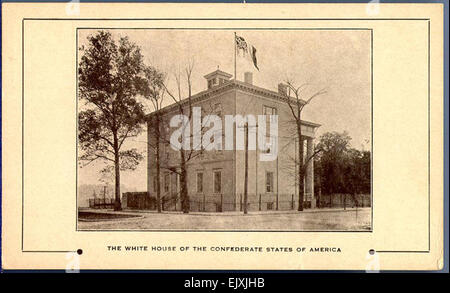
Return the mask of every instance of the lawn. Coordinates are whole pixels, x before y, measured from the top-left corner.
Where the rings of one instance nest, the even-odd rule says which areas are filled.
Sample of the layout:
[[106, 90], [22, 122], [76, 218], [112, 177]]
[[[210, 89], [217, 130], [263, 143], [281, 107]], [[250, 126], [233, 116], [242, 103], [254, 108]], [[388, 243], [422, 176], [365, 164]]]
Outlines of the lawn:
[[[118, 218], [114, 220], [104, 221], [100, 220], [87, 222], [78, 221], [78, 230], [233, 230], [264, 230], [287, 231], [324, 231], [340, 231], [344, 230], [349, 231], [370, 231], [371, 227], [371, 208], [360, 208], [357, 210], [353, 209], [343, 210], [328, 210], [324, 211], [318, 210], [301, 212], [257, 213], [250, 213], [246, 215], [238, 213], [194, 213], [186, 214], [171, 212], [165, 212], [160, 214], [153, 212], [135, 212], [133, 214], [143, 216], [138, 218]], [[130, 210], [125, 213], [130, 214]]]

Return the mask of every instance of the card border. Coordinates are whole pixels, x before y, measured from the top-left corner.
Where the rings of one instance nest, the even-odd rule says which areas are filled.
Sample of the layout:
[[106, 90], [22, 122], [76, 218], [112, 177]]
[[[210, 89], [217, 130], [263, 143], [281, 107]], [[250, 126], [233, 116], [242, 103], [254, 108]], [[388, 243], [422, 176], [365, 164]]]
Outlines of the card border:
[[[175, 21], [176, 20], [220, 20], [224, 21], [247, 20], [263, 20], [268, 21], [272, 20], [283, 21], [324, 21], [328, 20], [337, 21], [380, 21], [428, 21], [428, 27], [428, 110], [427, 116], [428, 128], [428, 176], [427, 180], [428, 184], [428, 250], [403, 251], [387, 250], [375, 250], [379, 253], [430, 253], [431, 238], [430, 219], [431, 214], [430, 207], [430, 18], [22, 18], [22, 225], [21, 246], [22, 252], [30, 252], [41, 253], [53, 252], [58, 253], [77, 252], [72, 250], [37, 251], [29, 250], [24, 250], [24, 119], [24, 94], [24, 61], [25, 57], [24, 50], [24, 29], [25, 21], [30, 20], [59, 21], [63, 20], [67, 21], [141, 21], [152, 20], [156, 21], [167, 20]], [[374, 208], [373, 203], [373, 138], [373, 28], [359, 28], [359, 30], [363, 29], [367, 29], [371, 31], [371, 139], [371, 221], [371, 231], [295, 231], [291, 230], [287, 231], [279, 230], [275, 231], [259, 230], [171, 230], [78, 230], [78, 218], [76, 221], [76, 231], [89, 232], [233, 232], [231, 233], [240, 232], [295, 232], [299, 233], [306, 232], [320, 232], [337, 233], [341, 232], [350, 233], [372, 233], [374, 224], [373, 221], [373, 212]], [[76, 29], [77, 56], [76, 61], [78, 67], [78, 32], [79, 26]], [[76, 117], [78, 117], [78, 91], [76, 94], [77, 98]], [[235, 28], [220, 28], [222, 30], [237, 29]], [[76, 177], [78, 183], [78, 168], [77, 166]], [[239, 28], [242, 30], [249, 30], [253, 28]], [[78, 161], [78, 147], [76, 147], [77, 159]], [[76, 199], [78, 202], [78, 195], [76, 192]], [[327, 30], [332, 30], [332, 28], [324, 28]], [[114, 28], [117, 29], [128, 29], [126, 28]], [[142, 29], [153, 29], [151, 28], [139, 28]], [[78, 118], [77, 121], [77, 130], [78, 128]], [[346, 28], [337, 28], [343, 30]], [[78, 88], [78, 79], [76, 76]], [[101, 27], [94, 29], [102, 29]], [[78, 191], [78, 184], [76, 187]]]

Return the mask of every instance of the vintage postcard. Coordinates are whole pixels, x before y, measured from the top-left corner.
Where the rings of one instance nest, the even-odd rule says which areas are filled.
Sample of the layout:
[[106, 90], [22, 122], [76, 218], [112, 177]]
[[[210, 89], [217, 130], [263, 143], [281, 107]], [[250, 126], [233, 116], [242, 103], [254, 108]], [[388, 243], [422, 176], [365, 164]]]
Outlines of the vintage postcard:
[[2, 256], [4, 269], [193, 269], [380, 270], [439, 270], [443, 264], [443, 6], [439, 4], [206, 4], [88, 4], [71, 2], [56, 4], [3, 4], [3, 71]]

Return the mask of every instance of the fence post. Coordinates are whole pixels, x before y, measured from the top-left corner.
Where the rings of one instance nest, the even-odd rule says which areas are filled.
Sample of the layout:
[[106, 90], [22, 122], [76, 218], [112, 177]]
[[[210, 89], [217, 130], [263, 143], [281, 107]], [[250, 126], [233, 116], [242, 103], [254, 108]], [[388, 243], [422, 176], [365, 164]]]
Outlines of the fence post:
[[276, 198], [276, 209], [278, 212], [279, 206], [279, 195], [277, 191]]
[[259, 194], [259, 211], [261, 211], [261, 203], [262, 205], [261, 198], [261, 194]]
[[223, 194], [221, 192], [220, 196], [221, 198], [220, 205], [220, 212], [223, 212]]
[[294, 210], [294, 194], [291, 194], [291, 209]]
[[242, 194], [240, 194], [240, 211], [242, 211]]

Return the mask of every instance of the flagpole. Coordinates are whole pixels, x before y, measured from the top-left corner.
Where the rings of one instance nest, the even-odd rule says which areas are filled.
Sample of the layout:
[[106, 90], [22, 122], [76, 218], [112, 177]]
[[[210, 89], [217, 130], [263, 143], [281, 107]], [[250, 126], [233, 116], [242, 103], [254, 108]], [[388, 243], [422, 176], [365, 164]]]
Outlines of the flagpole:
[[234, 79], [236, 82], [236, 63], [237, 53], [236, 38], [236, 32], [234, 32], [234, 38], [235, 36], [233, 43], [234, 41]]

